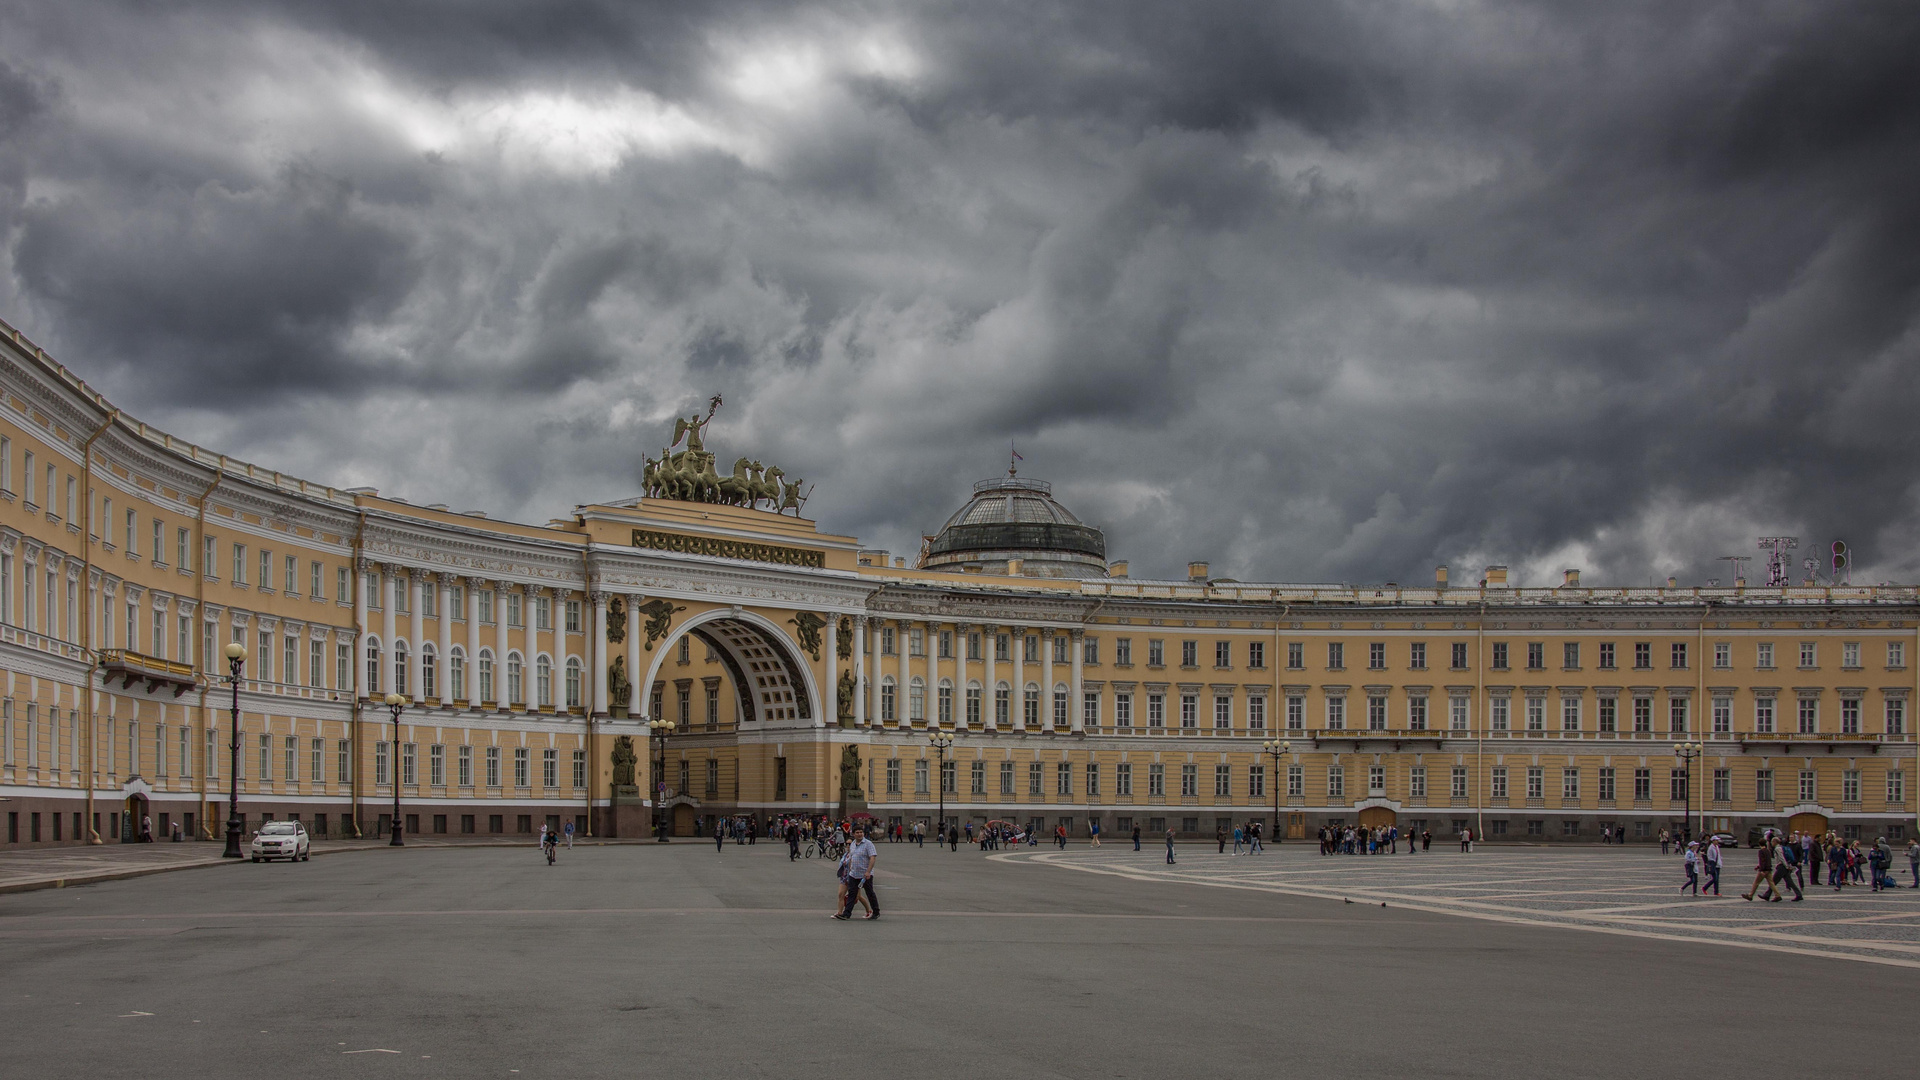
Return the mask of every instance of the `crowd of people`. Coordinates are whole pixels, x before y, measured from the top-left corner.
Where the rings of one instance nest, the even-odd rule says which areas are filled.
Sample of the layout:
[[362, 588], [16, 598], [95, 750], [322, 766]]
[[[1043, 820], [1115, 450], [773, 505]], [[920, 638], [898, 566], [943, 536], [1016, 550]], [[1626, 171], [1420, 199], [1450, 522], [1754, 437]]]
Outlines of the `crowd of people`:
[[[1804, 889], [1821, 887], [1822, 864], [1826, 867], [1825, 885], [1838, 893], [1849, 885], [1865, 885], [1874, 892], [1903, 888], [1920, 889], [1920, 839], [1909, 840], [1905, 852], [1912, 884], [1903, 887], [1894, 877], [1895, 851], [1884, 836], [1865, 846], [1860, 840], [1846, 840], [1831, 832], [1819, 836], [1809, 833], [1782, 834], [1768, 829], [1756, 847], [1753, 883], [1740, 897], [1749, 901], [1780, 902], [1789, 891], [1796, 902], [1804, 898]], [[1683, 839], [1682, 856], [1686, 880], [1679, 891], [1696, 895], [1721, 895], [1719, 883], [1725, 857], [1718, 835], [1701, 842]], [[1663, 851], [1669, 847], [1669, 837], [1662, 833]]]
[[[1432, 831], [1424, 829], [1416, 833], [1412, 831], [1402, 834], [1396, 825], [1369, 827], [1348, 825], [1344, 826], [1323, 826], [1318, 832], [1320, 855], [1364, 855], [1397, 854], [1404, 839], [1408, 855], [1431, 849]], [[1461, 835], [1462, 851], [1470, 851], [1471, 833], [1464, 830]]]

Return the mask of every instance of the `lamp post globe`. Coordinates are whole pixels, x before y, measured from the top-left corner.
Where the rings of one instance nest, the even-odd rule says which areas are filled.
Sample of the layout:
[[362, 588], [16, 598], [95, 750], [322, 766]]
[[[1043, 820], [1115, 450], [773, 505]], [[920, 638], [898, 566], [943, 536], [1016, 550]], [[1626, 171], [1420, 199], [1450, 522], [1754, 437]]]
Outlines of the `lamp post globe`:
[[245, 645], [236, 641], [225, 646], [224, 653], [229, 665], [229, 679], [231, 687], [230, 792], [225, 848], [221, 856], [227, 858], [242, 858], [241, 837], [244, 827], [237, 811], [238, 779], [238, 759], [240, 744], [239, 682], [247, 654]]
[[937, 848], [943, 842], [946, 826], [944, 808], [946, 774], [944, 766], [947, 752], [954, 742], [954, 736], [939, 731], [929, 732], [930, 743], [939, 753], [939, 774], [936, 782], [939, 787], [939, 817], [937, 823], [936, 844]]
[[403, 827], [400, 812], [400, 717], [407, 704], [407, 698], [397, 693], [388, 693], [383, 700], [391, 712], [394, 728], [390, 766], [393, 770], [390, 778], [393, 794], [393, 808], [391, 818], [391, 833], [390, 846], [404, 846]]
[[664, 804], [665, 742], [668, 734], [674, 727], [674, 722], [661, 718], [647, 720], [645, 725], [650, 737], [657, 738], [659, 749], [658, 761], [659, 765], [653, 776], [652, 804], [654, 811], [654, 824], [657, 842], [664, 843], [669, 842], [667, 831], [667, 819]]

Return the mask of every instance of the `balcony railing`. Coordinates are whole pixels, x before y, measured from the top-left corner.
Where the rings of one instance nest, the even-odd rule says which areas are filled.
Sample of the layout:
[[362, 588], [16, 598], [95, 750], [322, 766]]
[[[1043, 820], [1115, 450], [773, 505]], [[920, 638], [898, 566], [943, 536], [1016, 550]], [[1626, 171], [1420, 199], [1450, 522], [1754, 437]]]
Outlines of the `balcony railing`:
[[120, 678], [122, 690], [129, 688], [134, 682], [145, 680], [147, 693], [152, 693], [162, 686], [170, 687], [175, 698], [198, 685], [198, 676], [192, 664], [167, 660], [123, 649], [108, 649], [100, 652], [100, 664], [105, 682]]

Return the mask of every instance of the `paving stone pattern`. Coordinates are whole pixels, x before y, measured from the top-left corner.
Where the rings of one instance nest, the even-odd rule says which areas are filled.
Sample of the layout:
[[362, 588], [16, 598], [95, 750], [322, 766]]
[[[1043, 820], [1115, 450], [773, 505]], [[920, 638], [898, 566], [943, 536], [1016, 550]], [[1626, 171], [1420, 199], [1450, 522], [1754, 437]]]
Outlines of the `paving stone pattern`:
[[[1920, 967], [1920, 891], [1905, 889], [1875, 893], [1862, 884], [1836, 892], [1825, 886], [1805, 889], [1805, 902], [1752, 903], [1739, 897], [1753, 881], [1753, 851], [1730, 849], [1718, 899], [1679, 893], [1685, 875], [1679, 858], [1644, 849], [1584, 851], [1480, 847], [1470, 854], [1459, 853], [1457, 843], [1418, 854], [1319, 856], [1316, 845], [1283, 845], [1256, 855], [1220, 855], [1209, 849], [1180, 848], [1175, 866], [1164, 863], [1164, 846], [1135, 852], [1125, 845], [1008, 855], [1008, 859], [1133, 878], [1403, 906], [1482, 919], [1803, 952]], [[1897, 880], [1911, 884], [1903, 854], [1896, 859]]]

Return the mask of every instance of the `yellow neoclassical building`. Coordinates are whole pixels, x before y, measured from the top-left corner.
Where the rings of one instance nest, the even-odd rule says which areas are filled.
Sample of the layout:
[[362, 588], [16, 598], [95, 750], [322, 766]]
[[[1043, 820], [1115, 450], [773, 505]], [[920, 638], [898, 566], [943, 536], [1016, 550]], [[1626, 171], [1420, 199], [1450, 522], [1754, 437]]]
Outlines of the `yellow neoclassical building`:
[[[7, 845], [126, 841], [151, 820], [155, 834], [220, 839], [234, 782], [245, 821], [297, 817], [324, 837], [385, 833], [397, 794], [406, 832], [515, 836], [566, 823], [599, 835], [705, 831], [721, 817], [865, 813], [887, 824], [948, 820], [1200, 834], [1249, 818], [1299, 838], [1326, 824], [1361, 822], [1551, 842], [1597, 841], [1604, 826], [1641, 839], [1690, 821], [1742, 833], [1755, 824], [1903, 837], [1915, 819], [1913, 722], [1920, 601], [1914, 587], [1685, 588], [1511, 587], [1499, 566], [1464, 585], [1336, 587], [1211, 581], [1198, 563], [1186, 581], [1136, 580], [1041, 482], [1012, 475], [982, 482], [912, 558], [867, 549], [804, 518], [798, 485], [744, 457], [726, 473], [698, 415], [678, 421], [668, 450], [644, 463], [644, 496], [578, 506], [568, 517], [533, 526], [306, 481], [190, 444], [122, 412], [14, 330], [0, 323], [0, 701]], [[237, 680], [230, 678], [229, 643], [246, 648]]]

